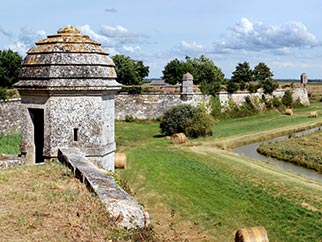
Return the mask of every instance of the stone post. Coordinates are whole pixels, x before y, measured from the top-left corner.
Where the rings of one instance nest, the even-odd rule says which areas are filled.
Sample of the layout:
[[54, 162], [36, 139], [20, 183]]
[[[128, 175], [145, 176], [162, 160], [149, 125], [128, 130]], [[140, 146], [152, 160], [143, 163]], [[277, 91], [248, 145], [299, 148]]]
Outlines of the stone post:
[[184, 100], [190, 100], [193, 96], [193, 77], [188, 71], [187, 73], [183, 75], [182, 83], [181, 88], [181, 99]]

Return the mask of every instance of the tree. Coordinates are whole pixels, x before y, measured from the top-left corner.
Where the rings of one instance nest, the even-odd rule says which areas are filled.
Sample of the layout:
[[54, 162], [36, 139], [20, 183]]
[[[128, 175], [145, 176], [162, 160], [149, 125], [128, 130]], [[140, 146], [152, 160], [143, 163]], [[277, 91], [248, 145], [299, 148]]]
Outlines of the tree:
[[195, 138], [201, 136], [211, 135], [213, 130], [214, 125], [214, 121], [211, 115], [207, 114], [202, 108], [198, 107], [194, 107], [190, 105], [184, 104], [182, 105], [175, 106], [165, 112], [161, 121], [160, 125], [161, 133], [167, 135], [171, 135], [177, 133], [185, 133], [186, 136]]
[[262, 87], [265, 94], [271, 94], [274, 90], [278, 88], [279, 85], [278, 84], [275, 80], [271, 79], [268, 79], [260, 82], [260, 86]]
[[291, 91], [290, 90], [286, 90], [282, 98], [282, 102], [284, 106], [285, 105], [287, 107], [291, 107], [293, 102], [292, 95]]
[[187, 72], [191, 73], [194, 78], [194, 84], [199, 85], [202, 92], [206, 94], [210, 94], [214, 95], [220, 91], [220, 85], [224, 79], [224, 75], [222, 71], [215, 65], [213, 61], [203, 55], [198, 58], [193, 58], [193, 59], [188, 56], [185, 57], [185, 61], [180, 61], [177, 59], [170, 61], [165, 67], [163, 73], [163, 78], [167, 83], [171, 84], [182, 83], [182, 76]]
[[273, 75], [273, 74], [270, 69], [265, 63], [261, 62], [256, 66], [255, 66], [253, 71], [254, 79], [254, 80], [259, 82], [269, 80], [267, 79], [272, 79]]
[[8, 88], [12, 87], [13, 84], [17, 82], [19, 78], [19, 74], [21, 67], [22, 58], [21, 57], [18, 53], [13, 51], [9, 49], [10, 50], [0, 50], [0, 86], [3, 87]]
[[144, 65], [142, 61], [134, 60], [127, 56], [121, 55], [116, 55], [112, 57], [112, 58], [115, 64], [116, 73], [117, 73], [117, 81], [125, 85], [139, 85], [141, 84], [144, 77], [148, 76], [149, 72], [149, 67]]
[[249, 63], [245, 61], [244, 63], [238, 63], [238, 64], [235, 69], [235, 70], [232, 74], [231, 81], [235, 82], [236, 83], [243, 83], [241, 82], [247, 83], [251, 82], [253, 79], [253, 72], [250, 67]]
[[172, 60], [166, 64], [162, 73], [163, 73], [163, 75], [162, 79], [164, 79], [166, 83], [173, 85], [177, 84], [182, 82], [182, 78], [185, 73], [188, 72], [186, 67], [186, 63], [182, 61], [181, 61], [176, 58], [177, 59]]

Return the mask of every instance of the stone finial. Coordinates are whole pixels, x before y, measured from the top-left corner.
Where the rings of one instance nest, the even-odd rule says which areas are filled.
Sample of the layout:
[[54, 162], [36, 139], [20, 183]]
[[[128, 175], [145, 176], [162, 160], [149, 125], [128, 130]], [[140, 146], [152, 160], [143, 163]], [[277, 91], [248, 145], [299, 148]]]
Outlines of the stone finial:
[[56, 32], [59, 34], [80, 34], [80, 32], [77, 28], [70, 25], [68, 25], [66, 26], [61, 28]]
[[193, 79], [193, 75], [188, 72], [183, 75], [183, 79], [181, 80], [186, 81], [192, 81]]

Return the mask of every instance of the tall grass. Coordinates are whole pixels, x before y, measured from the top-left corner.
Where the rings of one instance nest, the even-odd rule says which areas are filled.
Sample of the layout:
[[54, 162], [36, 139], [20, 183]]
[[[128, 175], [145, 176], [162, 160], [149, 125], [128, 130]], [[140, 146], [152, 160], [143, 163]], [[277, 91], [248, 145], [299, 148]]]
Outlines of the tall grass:
[[5, 135], [0, 136], [0, 154], [19, 154], [20, 150], [19, 149], [21, 141], [21, 137], [20, 133], [15, 133], [11, 134]]

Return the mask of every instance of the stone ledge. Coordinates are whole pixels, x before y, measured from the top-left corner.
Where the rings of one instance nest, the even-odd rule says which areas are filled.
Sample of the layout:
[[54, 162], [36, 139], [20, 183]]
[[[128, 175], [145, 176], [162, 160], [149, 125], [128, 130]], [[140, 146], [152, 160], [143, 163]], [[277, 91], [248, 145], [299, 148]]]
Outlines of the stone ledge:
[[25, 164], [24, 159], [23, 161], [20, 157], [13, 155], [4, 156], [0, 155], [0, 170], [5, 169], [12, 168], [16, 168], [22, 166], [26, 165]]
[[106, 174], [106, 171], [97, 167], [91, 162], [85, 156], [79, 149], [75, 148], [70, 149], [64, 148], [60, 148], [58, 151], [58, 157], [59, 161], [65, 164], [73, 171], [74, 175], [82, 181], [88, 188], [90, 190], [96, 193], [106, 207], [111, 216], [115, 221], [116, 225], [129, 229], [136, 228], [144, 228], [150, 224], [149, 215], [139, 203], [119, 186], [115, 182], [113, 177]]

